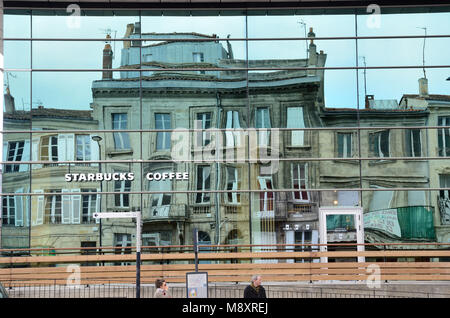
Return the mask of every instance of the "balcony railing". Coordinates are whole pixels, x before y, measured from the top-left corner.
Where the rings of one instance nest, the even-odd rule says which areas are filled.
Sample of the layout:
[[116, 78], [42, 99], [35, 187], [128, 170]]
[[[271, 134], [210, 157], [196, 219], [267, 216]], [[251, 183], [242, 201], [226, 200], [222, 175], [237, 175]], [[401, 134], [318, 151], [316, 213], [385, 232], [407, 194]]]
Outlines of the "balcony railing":
[[192, 209], [192, 213], [195, 215], [205, 215], [211, 214], [211, 206], [209, 205], [199, 205], [197, 206], [193, 206]]
[[438, 201], [439, 209], [441, 217], [441, 221], [442, 225], [450, 225], [450, 199], [448, 198], [444, 198], [438, 197]]

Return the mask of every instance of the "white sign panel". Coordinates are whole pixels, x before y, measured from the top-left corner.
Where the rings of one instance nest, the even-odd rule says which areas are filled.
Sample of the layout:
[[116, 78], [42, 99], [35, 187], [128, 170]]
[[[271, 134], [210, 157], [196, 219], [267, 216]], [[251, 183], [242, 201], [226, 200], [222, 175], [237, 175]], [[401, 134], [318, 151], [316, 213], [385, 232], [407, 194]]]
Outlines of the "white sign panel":
[[208, 298], [208, 276], [207, 272], [192, 272], [190, 273], [186, 273], [187, 294], [187, 298]]
[[97, 219], [98, 218], [137, 218], [139, 213], [140, 212], [104, 212], [102, 213], [95, 213], [93, 214], [93, 218]]
[[370, 228], [380, 230], [394, 235], [401, 238], [401, 231], [397, 215], [397, 209], [388, 209], [364, 214], [364, 228]]

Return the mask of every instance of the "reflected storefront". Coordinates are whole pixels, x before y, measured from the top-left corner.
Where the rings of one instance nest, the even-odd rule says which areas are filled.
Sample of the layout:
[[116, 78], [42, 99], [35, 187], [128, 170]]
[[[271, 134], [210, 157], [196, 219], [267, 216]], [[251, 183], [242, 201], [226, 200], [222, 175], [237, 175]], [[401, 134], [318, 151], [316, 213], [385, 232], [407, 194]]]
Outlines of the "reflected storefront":
[[[450, 48], [450, 11], [431, 13], [386, 13], [379, 28], [368, 27], [366, 12], [287, 11], [282, 16], [265, 13], [191, 11], [183, 16], [159, 11], [98, 11], [83, 8], [74, 25], [65, 11], [3, 10], [5, 68], [4, 73], [1, 249], [117, 246], [135, 246], [135, 223], [126, 219], [93, 219], [94, 212], [142, 211], [142, 246], [191, 245], [193, 228], [197, 228], [202, 245], [244, 244], [267, 245], [284, 244], [286, 250], [311, 249], [293, 244], [319, 244], [319, 208], [362, 207], [364, 218], [364, 240], [369, 243], [450, 242], [450, 102], [448, 75], [449, 61], [441, 47]], [[356, 243], [354, 215], [327, 216], [327, 242]], [[435, 37], [427, 39], [411, 21], [418, 18]], [[426, 65], [422, 66], [422, 41], [427, 40]], [[254, 251], [274, 251], [281, 247], [255, 247]], [[203, 253], [214, 247], [202, 247]]]

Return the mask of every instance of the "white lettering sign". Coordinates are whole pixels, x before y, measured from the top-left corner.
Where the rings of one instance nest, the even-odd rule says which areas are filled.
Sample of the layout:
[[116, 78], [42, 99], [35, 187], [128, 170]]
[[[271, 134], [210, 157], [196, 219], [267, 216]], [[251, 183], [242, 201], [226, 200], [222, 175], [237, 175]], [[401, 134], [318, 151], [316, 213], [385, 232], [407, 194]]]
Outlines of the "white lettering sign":
[[401, 238], [401, 232], [396, 209], [388, 209], [386, 210], [377, 211], [364, 214], [364, 228], [371, 228], [380, 230], [394, 235]]

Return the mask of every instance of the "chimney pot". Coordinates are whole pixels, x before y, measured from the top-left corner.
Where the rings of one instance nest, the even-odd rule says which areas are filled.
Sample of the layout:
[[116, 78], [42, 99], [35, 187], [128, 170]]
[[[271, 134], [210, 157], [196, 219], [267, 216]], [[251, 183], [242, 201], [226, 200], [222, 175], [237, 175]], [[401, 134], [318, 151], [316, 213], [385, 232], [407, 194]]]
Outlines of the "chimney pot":
[[[113, 52], [110, 44], [106, 44], [103, 51], [103, 69], [112, 69], [112, 62]], [[104, 70], [102, 74], [102, 79], [112, 79], [112, 71]], [[111, 38], [107, 35], [107, 40]]]
[[428, 96], [428, 79], [426, 78], [420, 78], [419, 81], [419, 95], [422, 96]]
[[365, 100], [365, 107], [366, 109], [370, 109], [370, 101], [373, 100], [374, 100], [374, 95], [366, 95]]

